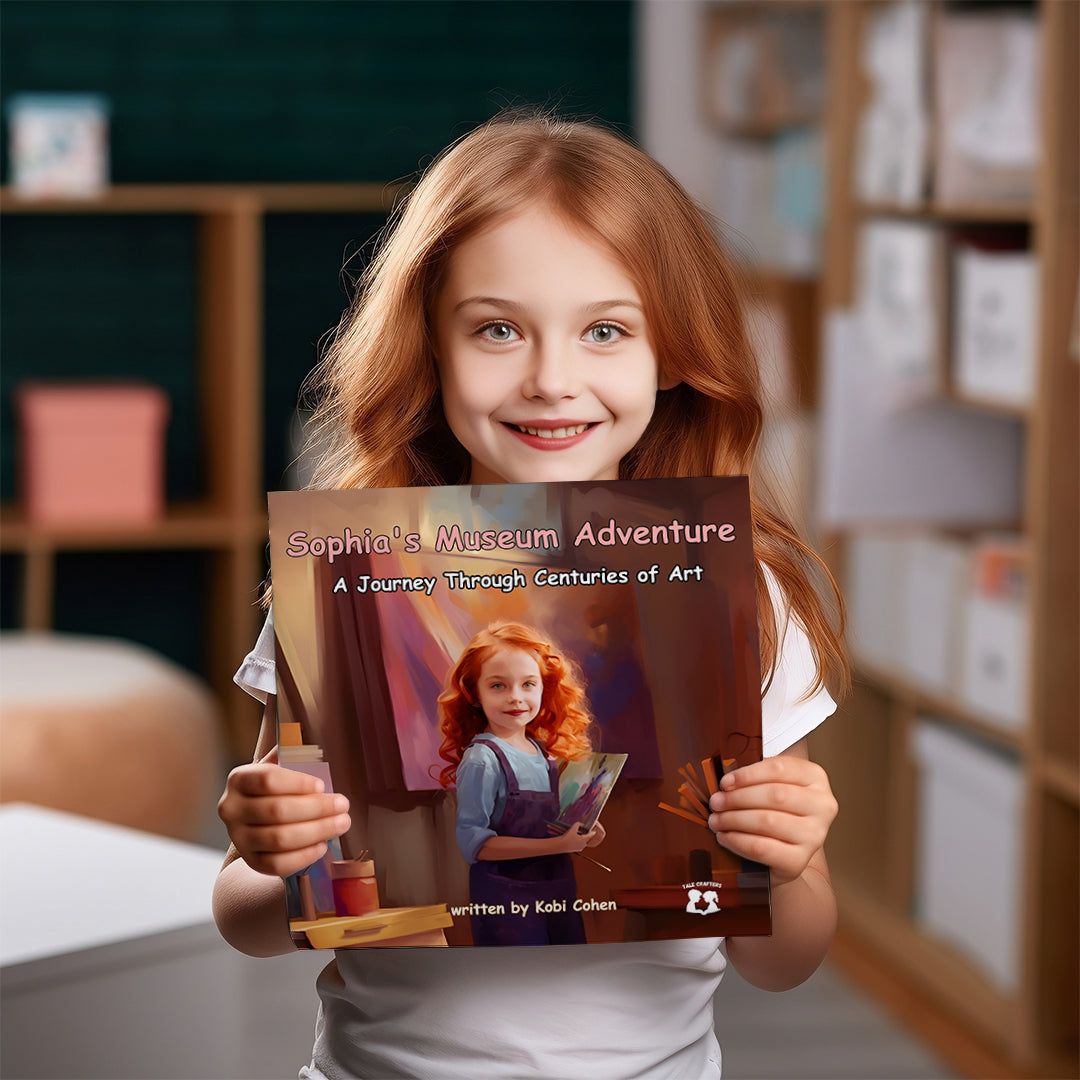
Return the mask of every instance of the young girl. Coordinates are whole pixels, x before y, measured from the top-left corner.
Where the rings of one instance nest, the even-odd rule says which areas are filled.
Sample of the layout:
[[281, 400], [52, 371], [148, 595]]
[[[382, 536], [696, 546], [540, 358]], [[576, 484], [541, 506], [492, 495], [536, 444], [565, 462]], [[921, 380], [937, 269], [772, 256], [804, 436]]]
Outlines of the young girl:
[[[525, 912], [512, 918], [480, 913], [471, 917], [475, 945], [579, 944], [586, 942], [582, 917], [570, 907], [578, 895], [571, 854], [602, 842], [604, 830], [598, 822], [584, 834], [575, 827], [554, 837], [547, 826], [560, 816], [558, 768], [553, 757], [574, 760], [591, 751], [585, 695], [570, 662], [532, 627], [510, 622], [495, 623], [480, 631], [466, 646], [439, 700], [440, 724], [444, 737], [439, 753], [448, 763], [439, 776], [445, 787], [457, 783], [456, 837], [469, 867], [470, 902]], [[544, 913], [537, 902], [564, 901], [564, 911]]]
[[[835, 906], [822, 845], [837, 809], [825, 772], [808, 760], [804, 736], [835, 709], [824, 682], [846, 675], [841, 642], [809, 577], [821, 564], [768, 502], [752, 470], [762, 419], [758, 377], [734, 274], [700, 210], [662, 167], [616, 135], [595, 126], [541, 117], [509, 117], [488, 123], [457, 142], [431, 166], [396, 218], [324, 360], [321, 418], [333, 442], [312, 484], [320, 488], [750, 474], [763, 674], [764, 760], [728, 774], [712, 801], [710, 826], [727, 849], [771, 867], [773, 934], [729, 940], [726, 955], [751, 983], [774, 990], [799, 984], [821, 963], [834, 933]], [[695, 1077], [720, 1075], [720, 1050], [713, 1031], [712, 998], [726, 963], [718, 939], [519, 949], [366, 949], [341, 951], [319, 978], [320, 1008], [313, 1059], [303, 1077]], [[349, 823], [347, 800], [276, 764], [272, 625], [270, 620], [236, 679], [267, 703], [254, 763], [232, 771], [218, 808], [233, 841], [214, 894], [217, 922], [227, 941], [255, 956], [290, 951], [281, 877], [309, 865]]]

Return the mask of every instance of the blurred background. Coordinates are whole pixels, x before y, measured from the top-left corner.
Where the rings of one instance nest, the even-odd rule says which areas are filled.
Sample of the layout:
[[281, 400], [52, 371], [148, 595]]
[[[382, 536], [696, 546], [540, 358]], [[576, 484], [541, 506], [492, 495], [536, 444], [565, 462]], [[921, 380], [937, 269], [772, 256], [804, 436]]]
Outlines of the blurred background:
[[[291, 1075], [305, 1054], [312, 1011], [308, 956], [254, 963], [223, 954], [207, 923], [207, 892], [224, 838], [213, 810], [228, 768], [251, 755], [260, 712], [230, 681], [261, 625], [256, 599], [265, 567], [265, 491], [294, 486], [304, 413], [299, 394], [400, 190], [443, 146], [508, 105], [540, 104], [614, 125], [659, 159], [715, 217], [722, 240], [747, 273], [749, 316], [768, 391], [764, 461], [792, 514], [829, 559], [848, 600], [856, 692], [812, 740], [843, 807], [829, 841], [843, 924], [829, 965], [796, 993], [771, 999], [727, 981], [717, 1002], [726, 1076], [1077, 1076], [1080, 775], [1078, 716], [1078, 64], [1080, 5], [1068, 0], [1029, 3], [685, 0], [323, 2], [319, 0], [6, 1], [0, 11], [0, 214], [0, 681], [4, 860], [69, 844], [125, 863], [142, 857], [113, 826], [139, 828], [198, 881], [188, 907], [143, 926], [113, 897], [98, 897], [109, 933], [65, 936], [48, 920], [27, 929], [23, 908], [41, 909], [10, 873], [4, 893], [4, 1075]], [[183, 1044], [165, 1050], [158, 1012], [143, 1027], [154, 1066], [128, 1036], [130, 1065], [94, 1065], [112, 1024], [169, 984], [187, 1002]], [[98, 1006], [66, 1063], [42, 1053], [55, 1009], [82, 1011]], [[301, 1035], [268, 1072], [242, 1047], [268, 1046], [265, 1015], [295, 1020]], [[191, 1055], [191, 1029], [229, 1065], [205, 1073]], [[192, 1006], [209, 977], [225, 988], [217, 1005]]]

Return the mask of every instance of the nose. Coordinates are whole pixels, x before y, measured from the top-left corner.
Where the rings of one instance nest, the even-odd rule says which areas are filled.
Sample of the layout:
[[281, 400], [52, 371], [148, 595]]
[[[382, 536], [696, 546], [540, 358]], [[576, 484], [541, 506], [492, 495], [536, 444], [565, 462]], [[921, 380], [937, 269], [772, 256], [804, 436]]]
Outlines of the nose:
[[523, 395], [532, 400], [553, 402], [578, 396], [581, 388], [581, 375], [579, 359], [571, 346], [558, 341], [542, 341], [533, 350], [527, 375], [522, 386]]

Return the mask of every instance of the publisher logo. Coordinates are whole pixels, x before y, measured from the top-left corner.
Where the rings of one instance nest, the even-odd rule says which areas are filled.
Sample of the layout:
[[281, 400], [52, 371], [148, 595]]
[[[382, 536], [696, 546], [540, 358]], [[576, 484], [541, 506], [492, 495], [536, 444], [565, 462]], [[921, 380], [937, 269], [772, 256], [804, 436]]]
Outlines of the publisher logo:
[[707, 915], [720, 911], [719, 892], [721, 884], [714, 882], [696, 882], [685, 886], [687, 901], [685, 908], [686, 913]]

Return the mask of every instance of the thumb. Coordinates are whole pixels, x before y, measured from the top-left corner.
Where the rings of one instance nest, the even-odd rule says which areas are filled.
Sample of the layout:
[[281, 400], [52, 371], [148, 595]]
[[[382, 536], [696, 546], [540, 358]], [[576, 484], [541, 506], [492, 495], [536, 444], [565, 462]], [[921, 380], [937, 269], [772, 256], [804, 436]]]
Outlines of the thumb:
[[279, 749], [277, 745], [274, 745], [269, 752], [259, 759], [258, 764], [279, 764]]

